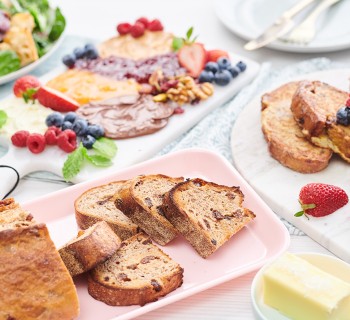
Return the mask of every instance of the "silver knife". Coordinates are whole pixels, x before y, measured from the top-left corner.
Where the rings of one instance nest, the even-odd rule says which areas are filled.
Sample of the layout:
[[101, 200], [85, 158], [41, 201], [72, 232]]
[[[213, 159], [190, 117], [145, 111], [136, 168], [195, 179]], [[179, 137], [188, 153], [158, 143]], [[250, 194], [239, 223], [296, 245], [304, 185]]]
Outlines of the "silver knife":
[[292, 18], [310, 4], [316, 0], [302, 0], [286, 11], [269, 27], [258, 37], [245, 44], [244, 49], [249, 50], [254, 50], [264, 46], [290, 31], [294, 27], [295, 23]]

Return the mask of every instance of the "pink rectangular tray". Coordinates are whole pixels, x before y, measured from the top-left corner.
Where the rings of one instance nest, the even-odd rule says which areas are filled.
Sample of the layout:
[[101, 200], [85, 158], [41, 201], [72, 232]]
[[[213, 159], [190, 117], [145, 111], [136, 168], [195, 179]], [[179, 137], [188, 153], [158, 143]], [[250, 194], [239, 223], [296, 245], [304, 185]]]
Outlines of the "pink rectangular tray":
[[244, 205], [256, 214], [256, 219], [229, 240], [223, 247], [206, 259], [202, 259], [187, 242], [184, 238], [179, 237], [162, 249], [167, 253], [184, 268], [184, 282], [182, 286], [167, 296], [145, 306], [115, 307], [109, 306], [94, 299], [88, 294], [85, 276], [75, 279], [79, 297], [81, 310], [79, 319], [89, 320], [120, 319], [129, 319], [169, 304], [260, 268], [263, 264], [287, 249], [290, 239], [287, 230], [277, 217], [225, 158], [213, 152], [201, 149], [188, 149], [150, 160], [106, 176], [79, 184], [23, 204], [23, 207], [31, 212], [37, 221], [47, 223], [51, 237], [58, 248], [78, 233], [74, 215], [74, 200], [87, 189], [113, 181], [123, 179], [128, 179], [140, 174], [146, 174], [159, 173], [171, 176], [183, 176], [187, 178], [199, 177], [213, 182], [230, 186], [240, 186], [245, 196]]

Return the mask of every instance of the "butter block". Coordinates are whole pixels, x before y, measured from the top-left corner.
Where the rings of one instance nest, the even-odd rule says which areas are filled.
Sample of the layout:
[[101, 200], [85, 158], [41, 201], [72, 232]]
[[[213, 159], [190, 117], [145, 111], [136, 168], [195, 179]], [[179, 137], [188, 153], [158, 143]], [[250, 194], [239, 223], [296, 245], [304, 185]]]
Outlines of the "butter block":
[[300, 320], [350, 320], [350, 284], [330, 274], [323, 271], [307, 261], [290, 253], [286, 253], [266, 268], [263, 274], [263, 287], [264, 303], [277, 310], [291, 319]]

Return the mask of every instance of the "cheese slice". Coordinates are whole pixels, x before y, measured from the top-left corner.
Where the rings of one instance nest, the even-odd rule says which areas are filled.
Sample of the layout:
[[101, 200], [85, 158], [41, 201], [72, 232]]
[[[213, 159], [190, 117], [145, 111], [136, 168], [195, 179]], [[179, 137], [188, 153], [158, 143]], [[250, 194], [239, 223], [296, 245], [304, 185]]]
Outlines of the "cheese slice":
[[318, 268], [305, 260], [287, 252], [269, 266], [268, 266], [263, 275], [264, 297], [264, 303], [278, 310], [291, 319], [302, 320], [350, 320], [350, 284]]

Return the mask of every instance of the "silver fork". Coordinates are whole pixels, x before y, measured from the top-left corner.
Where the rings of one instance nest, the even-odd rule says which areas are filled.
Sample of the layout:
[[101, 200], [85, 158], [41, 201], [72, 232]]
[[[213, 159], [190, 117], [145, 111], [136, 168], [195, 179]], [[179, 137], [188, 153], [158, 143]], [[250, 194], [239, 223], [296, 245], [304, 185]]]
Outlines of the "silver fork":
[[310, 42], [314, 38], [316, 34], [316, 23], [319, 16], [322, 12], [334, 4], [341, 0], [323, 0], [305, 19], [304, 21], [295, 28], [292, 31], [289, 35], [280, 40], [301, 44], [306, 44]]

